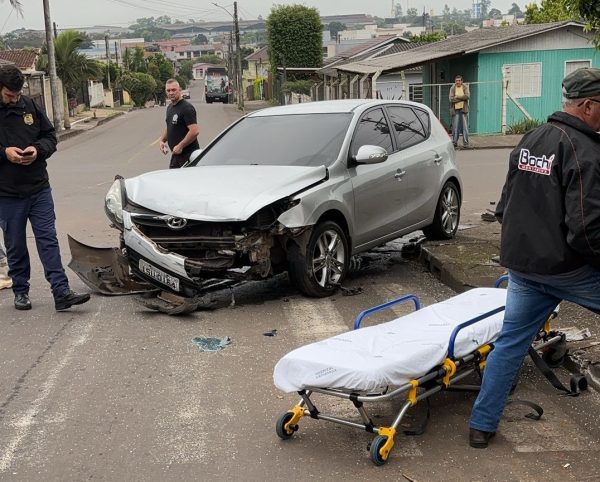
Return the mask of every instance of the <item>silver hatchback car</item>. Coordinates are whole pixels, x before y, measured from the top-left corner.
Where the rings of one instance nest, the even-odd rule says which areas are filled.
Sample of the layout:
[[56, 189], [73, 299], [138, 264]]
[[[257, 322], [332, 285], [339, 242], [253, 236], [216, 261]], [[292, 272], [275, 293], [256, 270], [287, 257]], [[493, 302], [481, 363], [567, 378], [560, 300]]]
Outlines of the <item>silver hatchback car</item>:
[[292, 283], [307, 296], [329, 296], [344, 281], [351, 256], [421, 228], [429, 238], [452, 238], [458, 229], [462, 188], [450, 137], [428, 107], [413, 102], [357, 99], [317, 102], [270, 108], [247, 115], [227, 128], [201, 152], [196, 152], [188, 168], [150, 172], [131, 179], [117, 179], [106, 196], [106, 213], [121, 234], [120, 266], [116, 289], [109, 272], [92, 274], [84, 262], [75, 268], [85, 281], [105, 292], [117, 291], [127, 284], [122, 278], [126, 271], [154, 286], [188, 298], [198, 295], [208, 280], [223, 279], [238, 280], [263, 279], [288, 270]]

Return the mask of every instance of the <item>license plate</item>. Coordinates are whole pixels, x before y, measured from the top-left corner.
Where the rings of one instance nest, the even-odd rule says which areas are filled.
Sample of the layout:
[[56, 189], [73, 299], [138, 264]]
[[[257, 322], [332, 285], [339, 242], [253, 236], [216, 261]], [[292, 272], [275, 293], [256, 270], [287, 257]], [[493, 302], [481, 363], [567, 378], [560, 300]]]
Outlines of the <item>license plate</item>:
[[166, 273], [142, 259], [139, 259], [139, 268], [141, 272], [150, 277], [154, 279], [164, 285], [167, 286], [176, 291], [179, 291], [179, 279]]

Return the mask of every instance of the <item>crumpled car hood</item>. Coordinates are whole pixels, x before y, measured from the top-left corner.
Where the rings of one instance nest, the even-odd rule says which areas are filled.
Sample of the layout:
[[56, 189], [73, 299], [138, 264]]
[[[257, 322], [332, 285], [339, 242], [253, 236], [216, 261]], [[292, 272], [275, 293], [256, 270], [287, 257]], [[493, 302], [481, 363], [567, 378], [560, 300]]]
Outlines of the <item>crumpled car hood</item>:
[[327, 172], [326, 167], [234, 165], [228, 166], [202, 166], [187, 168], [156, 171], [125, 180], [126, 193], [129, 200], [138, 205], [162, 214], [202, 221], [244, 221], [264, 206], [304, 189], [326, 178]]

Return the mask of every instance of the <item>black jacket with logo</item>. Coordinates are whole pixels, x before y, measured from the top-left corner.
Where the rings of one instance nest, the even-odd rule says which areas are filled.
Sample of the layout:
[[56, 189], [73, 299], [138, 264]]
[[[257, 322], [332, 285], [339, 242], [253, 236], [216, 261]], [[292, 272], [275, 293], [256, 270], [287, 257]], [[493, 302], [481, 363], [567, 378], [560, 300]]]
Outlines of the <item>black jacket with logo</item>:
[[497, 219], [502, 223], [500, 263], [507, 268], [526, 273], [547, 274], [561, 274], [588, 264], [600, 268], [600, 135], [578, 118], [563, 112], [557, 112], [550, 116], [547, 123], [526, 134], [520, 143], [511, 153], [507, 177], [496, 212]]
[[[56, 150], [57, 140], [54, 127], [39, 106], [28, 97], [23, 96], [15, 106], [10, 106], [0, 103], [0, 196], [17, 197], [27, 197], [49, 186], [49, 180], [46, 161]], [[16, 147], [23, 149], [29, 146], [35, 146], [38, 152], [36, 160], [30, 165], [19, 165], [8, 161], [5, 151], [7, 147]]]

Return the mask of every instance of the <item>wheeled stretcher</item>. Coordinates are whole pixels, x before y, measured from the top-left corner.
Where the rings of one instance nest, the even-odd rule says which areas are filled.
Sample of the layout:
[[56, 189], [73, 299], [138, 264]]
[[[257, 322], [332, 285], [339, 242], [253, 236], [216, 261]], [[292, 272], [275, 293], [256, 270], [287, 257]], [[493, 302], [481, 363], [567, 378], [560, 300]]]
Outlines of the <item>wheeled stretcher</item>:
[[[357, 316], [353, 330], [291, 351], [276, 364], [274, 371], [274, 384], [286, 393], [297, 392], [301, 398], [298, 404], [281, 416], [276, 423], [277, 436], [288, 440], [297, 431], [300, 419], [305, 416], [337, 423], [376, 434], [370, 446], [370, 458], [377, 466], [386, 463], [401, 423], [410, 408], [439, 391], [474, 387], [456, 384], [474, 373], [481, 375], [489, 353], [501, 329], [506, 299], [506, 289], [497, 288], [476, 288], [422, 309], [418, 298], [410, 294], [364, 311]], [[543, 358], [549, 361], [565, 355], [565, 334], [550, 331], [550, 318], [534, 342], [534, 350], [547, 350]], [[406, 399], [390, 426], [376, 426], [365, 408], [369, 402], [378, 402], [401, 397]], [[351, 420], [320, 412], [315, 401], [315, 394], [350, 400], [361, 419]], [[405, 302], [414, 302], [415, 311], [386, 323], [361, 328], [361, 323], [367, 316]]]

